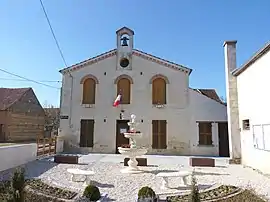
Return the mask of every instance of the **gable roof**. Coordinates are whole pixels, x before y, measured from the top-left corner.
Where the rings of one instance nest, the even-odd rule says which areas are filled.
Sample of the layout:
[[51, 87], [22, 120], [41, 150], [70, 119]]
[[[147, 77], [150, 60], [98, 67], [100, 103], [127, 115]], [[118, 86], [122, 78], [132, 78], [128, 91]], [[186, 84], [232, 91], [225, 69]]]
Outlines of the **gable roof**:
[[32, 88], [0, 88], [0, 110], [5, 110], [12, 106], [15, 102], [19, 100], [27, 91], [31, 89]]
[[130, 32], [133, 36], [134, 35], [134, 31], [129, 28], [125, 26], [121, 28], [116, 31], [116, 33], [128, 31], [126, 32]]
[[[136, 49], [133, 49], [132, 54], [142, 58], [159, 64], [167, 67], [173, 69], [187, 73], [189, 76], [192, 71], [193, 70], [189, 68], [179, 64], [174, 63], [169, 61], [152, 55]], [[114, 49], [96, 56], [83, 61], [66, 68], [60, 70], [59, 72], [63, 74], [81, 69], [82, 68], [87, 65], [91, 65], [116, 55], [117, 51], [117, 49]]]
[[221, 104], [226, 105], [226, 103], [225, 103], [219, 98], [218, 94], [217, 94], [215, 89], [192, 89], [199, 93], [217, 102]]
[[243, 65], [239, 68], [232, 71], [232, 73], [234, 76], [238, 76], [239, 75], [243, 72], [250, 66], [254, 63], [264, 55], [270, 51], [270, 40], [265, 46], [258, 51]]

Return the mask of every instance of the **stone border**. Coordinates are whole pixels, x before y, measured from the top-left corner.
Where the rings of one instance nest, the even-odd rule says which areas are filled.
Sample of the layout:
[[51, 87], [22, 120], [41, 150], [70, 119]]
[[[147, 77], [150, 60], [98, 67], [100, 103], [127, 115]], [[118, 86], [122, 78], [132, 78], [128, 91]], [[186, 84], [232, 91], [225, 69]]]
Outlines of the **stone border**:
[[[203, 202], [219, 202], [217, 201], [228, 199], [238, 195], [239, 194], [241, 194], [244, 190], [245, 192], [245, 190], [239, 187], [237, 187], [236, 190], [235, 190], [229, 194], [225, 196], [213, 199], [201, 200]], [[188, 193], [180, 194], [179, 193], [177, 194], [175, 193], [167, 197], [179, 196], [180, 195], [185, 195], [189, 194], [190, 191], [191, 190], [186, 190], [189, 191]], [[210, 191], [215, 189], [223, 185], [220, 185], [214, 188], [205, 189], [204, 191], [200, 192], [201, 193]], [[158, 194], [161, 195], [167, 195], [165, 194]]]
[[[72, 199], [65, 199], [52, 196], [42, 193], [36, 190], [35, 190], [28, 185], [26, 185], [24, 189], [27, 194], [26, 193], [26, 199], [31, 198], [32, 200], [32, 195], [36, 201], [43, 202], [51, 201], [60, 202], [74, 202], [78, 196], [80, 194], [74, 195], [76, 196]], [[29, 194], [31, 194], [31, 196], [27, 196]]]
[[202, 202], [219, 202], [217, 201], [228, 199], [238, 195], [242, 193], [244, 190], [238, 187], [237, 189], [228, 195], [220, 198], [206, 200], [202, 200]]

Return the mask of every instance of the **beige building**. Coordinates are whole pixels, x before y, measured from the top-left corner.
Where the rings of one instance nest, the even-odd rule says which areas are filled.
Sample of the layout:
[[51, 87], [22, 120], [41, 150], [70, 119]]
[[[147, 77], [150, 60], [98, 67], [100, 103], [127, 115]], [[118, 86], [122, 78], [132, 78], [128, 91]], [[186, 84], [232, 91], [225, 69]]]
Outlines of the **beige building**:
[[[112, 153], [116, 153], [118, 146], [128, 143], [121, 133], [128, 129], [127, 122], [132, 113], [136, 114], [139, 125], [139, 130], [143, 133], [143, 137], [138, 144], [149, 148], [149, 153], [166, 153], [184, 155], [215, 155], [228, 156], [227, 114], [225, 105], [219, 98], [215, 91], [211, 89], [193, 89], [189, 87], [189, 79], [192, 69], [149, 54], [134, 48], [134, 32], [128, 28], [124, 27], [116, 31], [116, 48], [100, 55], [86, 60], [60, 71], [63, 75], [61, 101], [60, 135], [64, 136], [67, 148], [78, 149], [82, 151]], [[120, 106], [113, 108], [113, 103], [119, 93], [123, 94]]]
[[244, 65], [239, 68], [236, 65], [236, 41], [226, 41], [224, 44], [225, 49], [226, 79], [227, 88], [228, 110], [229, 135], [230, 143], [230, 156], [233, 158], [242, 158], [242, 163], [266, 173], [270, 174], [270, 164], [268, 160], [270, 156], [270, 94], [268, 93], [270, 84], [270, 42], [252, 56]]

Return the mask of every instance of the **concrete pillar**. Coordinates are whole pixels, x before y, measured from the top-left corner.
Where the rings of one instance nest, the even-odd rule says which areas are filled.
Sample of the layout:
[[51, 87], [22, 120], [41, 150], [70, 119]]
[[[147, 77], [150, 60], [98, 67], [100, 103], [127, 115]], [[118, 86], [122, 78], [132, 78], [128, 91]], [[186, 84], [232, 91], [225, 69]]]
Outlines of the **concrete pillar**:
[[237, 82], [237, 78], [230, 73], [237, 68], [236, 59], [236, 45], [237, 41], [225, 41], [223, 45], [224, 46], [225, 58], [225, 66], [226, 86], [227, 108], [228, 124], [229, 144], [230, 154], [230, 158], [232, 159], [236, 159], [241, 158], [241, 140], [240, 135], [239, 118], [238, 101]]

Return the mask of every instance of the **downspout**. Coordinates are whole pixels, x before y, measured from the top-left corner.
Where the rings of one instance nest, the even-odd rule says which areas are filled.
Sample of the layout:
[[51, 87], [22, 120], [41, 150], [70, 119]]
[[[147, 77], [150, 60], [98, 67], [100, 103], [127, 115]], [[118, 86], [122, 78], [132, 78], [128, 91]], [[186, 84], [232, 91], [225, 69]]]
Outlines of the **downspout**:
[[72, 108], [73, 94], [73, 77], [70, 72], [69, 70], [68, 72], [71, 79], [71, 85], [70, 90], [71, 88], [70, 93], [71, 93], [70, 96], [70, 105], [69, 120], [69, 126], [71, 129], [72, 125], [71, 119], [72, 117]]

